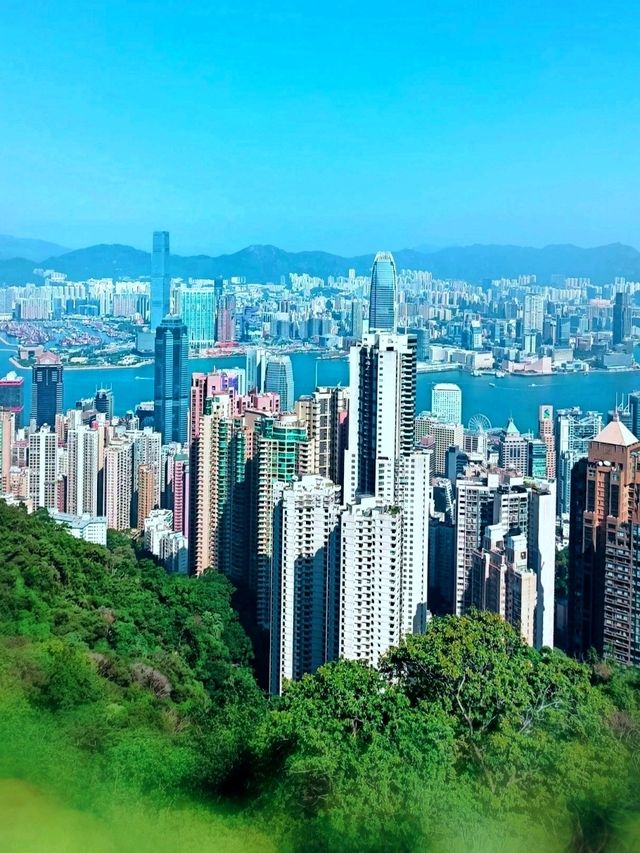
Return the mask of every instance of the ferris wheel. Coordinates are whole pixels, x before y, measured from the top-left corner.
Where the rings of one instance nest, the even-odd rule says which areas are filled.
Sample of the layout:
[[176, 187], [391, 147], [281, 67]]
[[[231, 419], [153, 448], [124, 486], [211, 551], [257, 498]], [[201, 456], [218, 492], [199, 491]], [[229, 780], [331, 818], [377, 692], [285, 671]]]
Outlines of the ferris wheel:
[[474, 414], [468, 421], [468, 430], [475, 433], [488, 432], [491, 428], [491, 423], [488, 417], [483, 414]]

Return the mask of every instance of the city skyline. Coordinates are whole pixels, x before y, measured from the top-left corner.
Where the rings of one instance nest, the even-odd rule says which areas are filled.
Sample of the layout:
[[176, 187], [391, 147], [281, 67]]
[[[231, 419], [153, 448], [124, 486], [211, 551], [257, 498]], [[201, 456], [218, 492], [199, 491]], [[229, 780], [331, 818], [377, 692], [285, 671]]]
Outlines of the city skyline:
[[[638, 229], [635, 139], [638, 57], [627, 34], [638, 29], [639, 12], [629, 4], [564, 6], [543, 2], [535, 8], [516, 8], [500, 2], [482, 10], [469, 3], [424, 5], [409, 1], [392, 13], [380, 3], [369, 4], [366, 16], [329, 2], [321, 15], [285, 1], [276, 10], [257, 0], [240, 9], [195, 3], [184, 9], [167, 0], [158, 4], [95, 3], [87, 10], [62, 1], [54, 17], [33, 15], [31, 9], [10, 2], [6, 46], [0, 65], [9, 116], [0, 145], [7, 170], [0, 220], [3, 232], [40, 236], [70, 247], [108, 241], [145, 246], [147, 233], [160, 226], [180, 235], [177, 252], [221, 252], [260, 241], [301, 250], [311, 243], [339, 253], [367, 251], [372, 245], [448, 245], [501, 242], [539, 245], [564, 240], [582, 245], [635, 241]], [[44, 41], [57, 55], [55, 69], [36, 45]]]

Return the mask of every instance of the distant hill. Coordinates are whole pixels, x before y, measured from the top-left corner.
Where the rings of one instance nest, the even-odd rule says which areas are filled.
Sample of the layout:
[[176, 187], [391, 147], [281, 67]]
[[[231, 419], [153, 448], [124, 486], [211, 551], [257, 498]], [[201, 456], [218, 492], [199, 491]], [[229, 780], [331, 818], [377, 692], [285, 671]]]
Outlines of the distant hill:
[[19, 238], [8, 235], [0, 234], [0, 260], [21, 258], [37, 262], [50, 258], [58, 256], [68, 252], [69, 249], [50, 242], [37, 239]]
[[[554, 245], [538, 248], [503, 245], [475, 245], [463, 247], [450, 247], [431, 252], [405, 249], [394, 252], [398, 268], [429, 270], [439, 278], [456, 278], [479, 282], [485, 279], [535, 274], [541, 283], [548, 283], [552, 275], [590, 277], [594, 283], [603, 284], [620, 275], [635, 280], [640, 279], [640, 252], [629, 246], [617, 243], [591, 248], [582, 248], [571, 245]], [[369, 274], [374, 253], [350, 258], [319, 251], [310, 251], [291, 253], [270, 245], [253, 245], [234, 253], [212, 257], [201, 255], [188, 257], [171, 256], [171, 272], [173, 276], [185, 278], [205, 278], [241, 276], [252, 282], [262, 283], [277, 282], [290, 272], [307, 273], [325, 278], [330, 275], [345, 275], [351, 267], [359, 274]], [[140, 277], [150, 275], [150, 254], [129, 246], [102, 244], [49, 257], [36, 264], [24, 256], [0, 261], [0, 284], [17, 284], [38, 280], [33, 273], [34, 267], [53, 269], [67, 274], [71, 280], [81, 280], [91, 277]]]

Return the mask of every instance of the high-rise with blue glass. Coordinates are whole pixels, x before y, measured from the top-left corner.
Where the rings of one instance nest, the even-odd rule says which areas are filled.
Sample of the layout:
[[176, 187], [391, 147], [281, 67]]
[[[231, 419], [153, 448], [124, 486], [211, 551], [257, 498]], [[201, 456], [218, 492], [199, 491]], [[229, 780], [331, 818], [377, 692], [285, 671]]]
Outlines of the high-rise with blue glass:
[[155, 429], [162, 434], [162, 443], [166, 444], [173, 441], [184, 444], [187, 440], [187, 432], [189, 396], [188, 358], [189, 350], [187, 329], [179, 316], [167, 316], [162, 321], [155, 332], [155, 364], [154, 413]]
[[169, 249], [169, 232], [163, 231], [155, 231], [153, 235], [151, 266], [150, 325], [153, 330], [160, 325], [164, 317], [170, 313], [170, 287], [171, 281], [169, 267], [170, 254]]
[[393, 256], [390, 252], [378, 252], [375, 257], [371, 277], [369, 320], [369, 332], [396, 332], [396, 303], [397, 281], [395, 262]]
[[292, 411], [294, 403], [294, 383], [291, 359], [288, 355], [268, 357], [266, 370], [264, 388], [265, 392], [274, 392], [279, 394], [280, 398], [280, 408], [282, 412], [287, 412]]

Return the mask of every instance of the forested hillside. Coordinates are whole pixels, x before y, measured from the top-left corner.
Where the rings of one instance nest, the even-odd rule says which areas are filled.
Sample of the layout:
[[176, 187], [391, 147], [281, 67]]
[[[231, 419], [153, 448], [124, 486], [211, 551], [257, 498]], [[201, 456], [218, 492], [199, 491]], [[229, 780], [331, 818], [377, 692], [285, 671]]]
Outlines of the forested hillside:
[[425, 636], [413, 637], [386, 656], [379, 671], [354, 662], [336, 662], [290, 687], [282, 699], [269, 701], [258, 689], [252, 673], [250, 647], [231, 606], [231, 587], [215, 570], [199, 579], [170, 577], [150, 560], [140, 558], [127, 538], [113, 536], [108, 550], [76, 541], [44, 515], [29, 516], [0, 502], [0, 847], [4, 850], [360, 850], [632, 850], [640, 841], [639, 684], [637, 671], [623, 672], [603, 661], [580, 665], [555, 652], [529, 650], [509, 627], [488, 613], [434, 620]]

